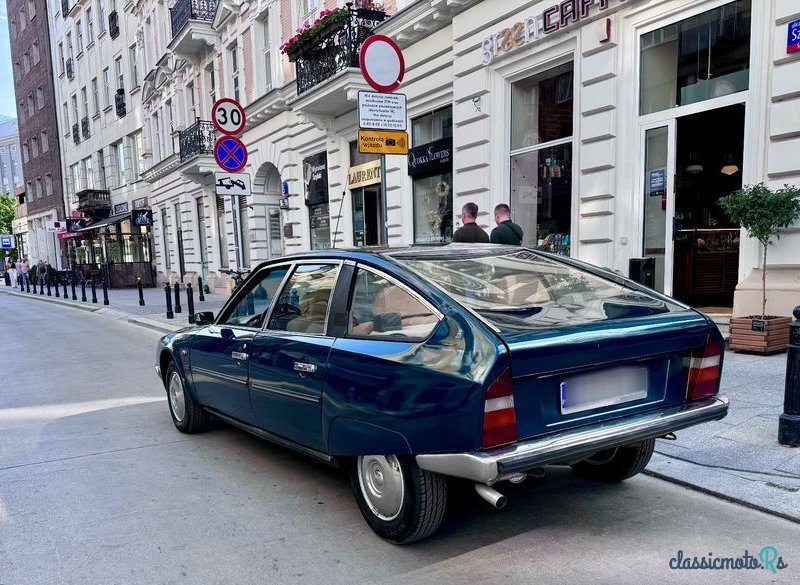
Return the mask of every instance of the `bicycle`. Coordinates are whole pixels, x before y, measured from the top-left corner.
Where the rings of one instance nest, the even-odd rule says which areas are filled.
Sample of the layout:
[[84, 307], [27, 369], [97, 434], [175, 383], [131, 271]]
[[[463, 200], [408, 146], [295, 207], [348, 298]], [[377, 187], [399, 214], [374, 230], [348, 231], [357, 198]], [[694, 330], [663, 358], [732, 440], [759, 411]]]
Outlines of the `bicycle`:
[[220, 269], [219, 272], [233, 277], [234, 282], [234, 286], [230, 294], [234, 294], [239, 288], [248, 274], [249, 274], [249, 270], [240, 270], [224, 269]]

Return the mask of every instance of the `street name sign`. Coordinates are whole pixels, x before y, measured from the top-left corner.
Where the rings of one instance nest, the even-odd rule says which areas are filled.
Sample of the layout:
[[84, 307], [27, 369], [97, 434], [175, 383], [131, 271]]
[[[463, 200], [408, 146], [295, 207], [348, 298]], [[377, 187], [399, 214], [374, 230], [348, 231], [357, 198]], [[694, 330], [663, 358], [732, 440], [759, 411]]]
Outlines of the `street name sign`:
[[385, 93], [358, 91], [358, 100], [359, 127], [363, 129], [388, 130], [406, 130], [407, 120], [406, 95], [397, 93]]
[[235, 135], [241, 133], [245, 126], [246, 118], [243, 107], [236, 101], [230, 98], [221, 98], [215, 102], [212, 108], [212, 121], [216, 129], [221, 133], [227, 135]]
[[215, 172], [215, 191], [216, 195], [247, 196], [251, 195], [251, 178], [249, 173], [241, 173]]
[[790, 54], [800, 52], [800, 19], [798, 19], [788, 23], [787, 36], [787, 54]]
[[220, 168], [229, 172], [237, 172], [244, 168], [247, 162], [248, 154], [246, 147], [237, 137], [224, 135], [216, 140], [213, 151], [215, 160]]
[[384, 35], [371, 35], [362, 44], [359, 56], [359, 63], [362, 74], [369, 85], [379, 92], [391, 92], [399, 86], [403, 79], [405, 71], [405, 65], [402, 52], [397, 44], [390, 38]]
[[360, 153], [385, 154], [399, 154], [404, 155], [408, 153], [409, 145], [408, 133], [404, 131], [359, 130], [358, 135], [358, 145]]

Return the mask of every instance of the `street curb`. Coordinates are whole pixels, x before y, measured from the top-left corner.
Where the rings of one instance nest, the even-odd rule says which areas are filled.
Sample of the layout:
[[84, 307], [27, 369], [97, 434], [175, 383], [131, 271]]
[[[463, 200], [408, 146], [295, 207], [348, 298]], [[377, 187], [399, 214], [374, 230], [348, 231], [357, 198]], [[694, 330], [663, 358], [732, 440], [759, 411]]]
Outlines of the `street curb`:
[[646, 469], [641, 472], [645, 475], [671, 483], [726, 501], [773, 516], [789, 521], [793, 523], [800, 524], [800, 516], [794, 516], [779, 512], [742, 499], [731, 496], [718, 491], [706, 488], [657, 472]]
[[103, 306], [94, 304], [87, 306], [82, 305], [70, 300], [65, 301], [59, 298], [49, 297], [31, 293], [23, 293], [15, 291], [0, 289], [1, 292], [9, 296], [31, 299], [72, 308], [89, 312], [96, 312], [103, 308]]
[[149, 320], [141, 318], [133, 317], [129, 317], [127, 320], [128, 323], [144, 328], [152, 330], [161, 333], [170, 333], [177, 330], [168, 327], [159, 323]]

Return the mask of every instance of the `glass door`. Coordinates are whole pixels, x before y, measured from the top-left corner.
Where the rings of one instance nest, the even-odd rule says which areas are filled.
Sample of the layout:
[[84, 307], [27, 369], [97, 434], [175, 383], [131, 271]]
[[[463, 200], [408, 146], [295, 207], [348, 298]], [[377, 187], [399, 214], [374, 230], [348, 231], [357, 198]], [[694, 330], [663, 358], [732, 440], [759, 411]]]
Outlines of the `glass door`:
[[642, 256], [655, 258], [655, 289], [666, 294], [672, 294], [673, 272], [673, 248], [672, 227], [675, 207], [674, 194], [675, 154], [675, 121], [671, 120], [652, 127], [644, 127], [642, 136], [643, 146], [643, 225]]

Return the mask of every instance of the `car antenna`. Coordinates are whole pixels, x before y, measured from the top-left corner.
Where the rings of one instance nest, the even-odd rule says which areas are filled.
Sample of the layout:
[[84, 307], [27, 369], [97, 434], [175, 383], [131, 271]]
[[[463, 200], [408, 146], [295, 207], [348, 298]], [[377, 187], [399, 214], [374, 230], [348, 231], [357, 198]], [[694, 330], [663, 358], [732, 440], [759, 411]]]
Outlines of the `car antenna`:
[[336, 238], [338, 233], [339, 221], [341, 216], [344, 198], [346, 191], [347, 190], [343, 190], [341, 199], [340, 200], [340, 206], [339, 211], [337, 215], [335, 231], [334, 230], [333, 238], [332, 249], [335, 249], [336, 245]]

